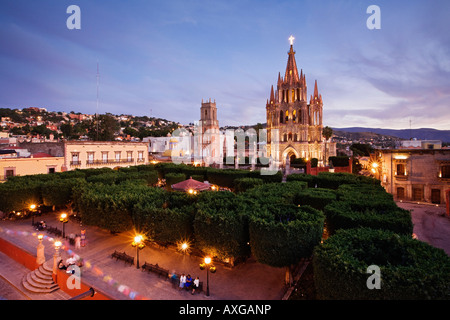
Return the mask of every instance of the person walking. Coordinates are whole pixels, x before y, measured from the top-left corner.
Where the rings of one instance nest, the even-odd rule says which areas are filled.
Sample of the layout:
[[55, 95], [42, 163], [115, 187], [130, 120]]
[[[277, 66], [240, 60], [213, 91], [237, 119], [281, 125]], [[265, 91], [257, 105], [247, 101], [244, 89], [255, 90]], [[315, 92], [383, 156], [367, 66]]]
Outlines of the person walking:
[[81, 237], [77, 234], [75, 237], [75, 249], [80, 249], [81, 247]]
[[184, 288], [186, 281], [186, 277], [184, 273], [180, 276], [179, 290], [182, 290]]
[[195, 280], [193, 282], [193, 288], [191, 293], [192, 295], [196, 292], [194, 291], [199, 288], [199, 277], [197, 276]]

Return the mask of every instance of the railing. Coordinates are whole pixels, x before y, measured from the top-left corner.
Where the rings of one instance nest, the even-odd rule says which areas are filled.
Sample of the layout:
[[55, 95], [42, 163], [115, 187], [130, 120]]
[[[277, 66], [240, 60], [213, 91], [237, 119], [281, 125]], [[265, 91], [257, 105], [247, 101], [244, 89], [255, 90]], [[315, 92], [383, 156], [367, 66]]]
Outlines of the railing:
[[86, 163], [87, 166], [91, 166], [109, 164], [130, 163], [133, 163], [135, 159], [131, 158], [126, 158], [128, 159], [117, 159], [99, 160], [87, 160]]

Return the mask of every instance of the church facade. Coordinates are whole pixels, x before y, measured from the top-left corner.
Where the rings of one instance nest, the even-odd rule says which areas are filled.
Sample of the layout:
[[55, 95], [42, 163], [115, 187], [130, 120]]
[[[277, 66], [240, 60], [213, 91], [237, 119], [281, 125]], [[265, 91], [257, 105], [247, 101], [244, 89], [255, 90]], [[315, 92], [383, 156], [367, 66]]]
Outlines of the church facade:
[[293, 37], [290, 38], [291, 43], [284, 78], [279, 72], [276, 90], [272, 85], [269, 98], [266, 104], [267, 132], [267, 153], [272, 159], [281, 164], [285, 164], [295, 158], [303, 158], [309, 160], [316, 157], [319, 161], [319, 165], [323, 165], [327, 163], [328, 157], [336, 155], [336, 147], [335, 143], [327, 142], [322, 135], [323, 125], [323, 102], [322, 97], [318, 90], [317, 79], [315, 82], [313, 95], [308, 99], [306, 77], [302, 70], [298, 72], [293, 45]]

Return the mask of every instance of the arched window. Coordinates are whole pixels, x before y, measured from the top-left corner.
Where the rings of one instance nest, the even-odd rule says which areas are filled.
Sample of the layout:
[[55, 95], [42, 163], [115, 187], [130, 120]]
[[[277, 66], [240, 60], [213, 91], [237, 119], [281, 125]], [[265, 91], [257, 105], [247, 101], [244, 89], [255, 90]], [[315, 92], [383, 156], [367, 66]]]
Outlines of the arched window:
[[285, 118], [285, 122], [287, 123], [289, 118], [289, 112], [290, 111], [286, 110]]
[[298, 114], [298, 123], [302, 123], [302, 113], [301, 109], [297, 110], [299, 111]]
[[292, 141], [292, 133], [290, 132], [288, 136], [288, 140], [291, 141]]
[[283, 141], [286, 142], [287, 140], [287, 134], [285, 133], [283, 137]]
[[296, 123], [296, 110], [293, 110], [293, 123]]
[[297, 142], [298, 140], [298, 136], [296, 132], [294, 135], [294, 142]]
[[291, 94], [292, 92], [291, 97], [292, 95], [291, 100], [293, 103], [295, 100], [295, 89], [292, 89]]
[[280, 123], [283, 123], [283, 111], [280, 111]]

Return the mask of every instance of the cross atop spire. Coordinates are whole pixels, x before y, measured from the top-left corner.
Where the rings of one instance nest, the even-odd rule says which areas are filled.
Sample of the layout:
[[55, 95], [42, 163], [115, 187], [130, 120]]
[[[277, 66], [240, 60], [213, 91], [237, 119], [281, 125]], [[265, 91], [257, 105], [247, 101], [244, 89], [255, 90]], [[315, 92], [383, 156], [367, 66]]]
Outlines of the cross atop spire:
[[292, 36], [294, 35], [291, 35], [288, 40], [290, 41], [290, 45], [292, 46], [295, 39], [296, 38]]

